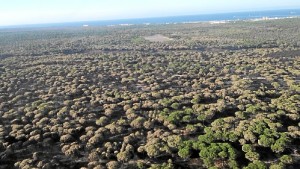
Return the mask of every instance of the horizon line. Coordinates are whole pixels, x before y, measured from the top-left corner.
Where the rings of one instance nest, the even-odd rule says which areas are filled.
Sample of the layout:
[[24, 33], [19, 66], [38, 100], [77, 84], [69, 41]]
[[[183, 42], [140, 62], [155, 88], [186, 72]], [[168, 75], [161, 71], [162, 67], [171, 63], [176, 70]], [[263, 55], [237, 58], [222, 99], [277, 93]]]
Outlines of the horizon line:
[[[36, 23], [24, 24], [4, 25], [0, 25], [0, 29], [19, 28], [25, 28], [44, 27], [51, 27], [50, 25], [54, 26], [54, 25], [58, 26], [61, 24], [65, 24], [91, 22], [99, 22], [118, 21], [134, 20], [145, 19], [151, 19], [166, 18], [179, 17], [196, 16], [215, 15], [228, 14], [233, 13], [237, 13], [256, 12], [277, 11], [288, 10], [300, 10], [300, 8], [285, 8], [283, 9], [276, 9], [256, 10], [250, 10], [227, 12], [222, 11], [224, 12], [207, 13], [197, 14], [177, 15], [162, 16], [144, 17], [135, 17], [127, 18], [113, 19], [109, 19], [89, 20], [83, 20], [75, 21], [55, 22], [50, 22]], [[212, 20], [210, 21], [214, 21], [216, 20]], [[298, 15], [299, 17], [300, 15], [300, 14]]]

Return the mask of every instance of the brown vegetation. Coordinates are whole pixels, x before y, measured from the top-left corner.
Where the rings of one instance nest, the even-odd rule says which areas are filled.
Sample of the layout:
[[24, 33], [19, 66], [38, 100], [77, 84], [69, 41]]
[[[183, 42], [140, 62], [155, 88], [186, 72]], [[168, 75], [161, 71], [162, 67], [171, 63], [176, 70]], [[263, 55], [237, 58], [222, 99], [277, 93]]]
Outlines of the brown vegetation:
[[[300, 83], [300, 59], [299, 55], [300, 27], [299, 18], [269, 21], [227, 23], [220, 25], [212, 25], [207, 23], [147, 26], [111, 27], [90, 27], [83, 29], [29, 30], [0, 30], [0, 168], [125, 168], [253, 168], [296, 168], [300, 163], [299, 145], [300, 141]], [[148, 41], [143, 38], [159, 34], [172, 39], [172, 41]]]

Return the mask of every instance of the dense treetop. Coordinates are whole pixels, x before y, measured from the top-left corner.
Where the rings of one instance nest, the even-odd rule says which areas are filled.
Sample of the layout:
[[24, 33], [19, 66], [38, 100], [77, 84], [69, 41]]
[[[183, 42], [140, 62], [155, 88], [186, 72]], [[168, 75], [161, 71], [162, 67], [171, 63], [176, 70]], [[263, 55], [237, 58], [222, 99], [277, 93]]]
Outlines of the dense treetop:
[[[250, 21], [240, 21], [221, 24], [200, 23], [163, 25], [142, 25], [105, 27], [22, 29], [0, 29], [0, 168], [140, 168], [295, 168], [300, 165], [300, 54], [300, 19], [286, 19], [254, 22]], [[154, 38], [169, 39], [163, 41]], [[146, 37], [152, 37], [150, 42]]]

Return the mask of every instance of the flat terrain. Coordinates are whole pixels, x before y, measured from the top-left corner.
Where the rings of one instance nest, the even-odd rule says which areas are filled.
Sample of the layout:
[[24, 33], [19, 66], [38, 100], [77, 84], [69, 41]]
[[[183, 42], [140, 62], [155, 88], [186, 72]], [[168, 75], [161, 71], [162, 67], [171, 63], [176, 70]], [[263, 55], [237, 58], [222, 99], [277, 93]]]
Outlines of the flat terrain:
[[171, 38], [164, 36], [160, 34], [155, 34], [157, 35], [148, 36], [144, 37], [145, 39], [151, 42], [164, 42], [172, 40]]
[[90, 169], [149, 168], [155, 169], [188, 168], [192, 169], [205, 168], [273, 168], [299, 168], [300, 164], [300, 78], [300, 19], [284, 19], [268, 21], [246, 22], [230, 22], [222, 24], [197, 23], [168, 25], [140, 25], [105, 27], [23, 29], [0, 29], [0, 168], [7, 169], [12, 168], [73, 169], [86, 168]]

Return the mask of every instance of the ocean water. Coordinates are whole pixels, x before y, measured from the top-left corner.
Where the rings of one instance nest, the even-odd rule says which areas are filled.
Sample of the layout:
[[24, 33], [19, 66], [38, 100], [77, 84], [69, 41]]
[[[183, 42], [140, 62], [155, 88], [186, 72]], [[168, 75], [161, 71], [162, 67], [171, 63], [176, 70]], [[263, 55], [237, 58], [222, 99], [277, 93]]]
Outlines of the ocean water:
[[258, 19], [266, 17], [271, 18], [277, 18], [296, 17], [300, 17], [300, 9], [287, 9], [283, 10], [273, 10], [263, 11], [241, 12], [226, 13], [210, 14], [196, 15], [180, 16], [162, 17], [150, 18], [128, 19], [113, 20], [91, 21], [72, 22], [64, 23], [41, 24], [29, 25], [22, 25], [14, 26], [0, 27], [1, 28], [19, 28], [42, 27], [71, 27], [94, 26], [104, 26], [123, 25], [127, 25], [150, 24], [169, 24], [178, 23], [195, 22], [218, 21], [226, 21], [243, 20]]

